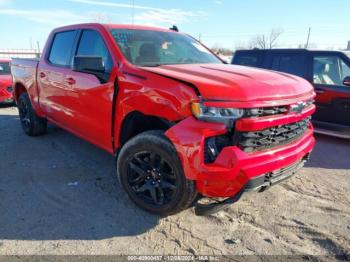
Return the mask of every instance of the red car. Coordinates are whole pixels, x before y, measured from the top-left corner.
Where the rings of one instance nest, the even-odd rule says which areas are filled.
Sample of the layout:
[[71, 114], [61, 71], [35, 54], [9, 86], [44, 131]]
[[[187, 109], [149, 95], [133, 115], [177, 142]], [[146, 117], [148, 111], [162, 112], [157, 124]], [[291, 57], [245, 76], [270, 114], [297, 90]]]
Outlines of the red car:
[[310, 117], [315, 109], [313, 102], [315, 95], [313, 88], [306, 80], [291, 75], [225, 64], [207, 48], [189, 36], [178, 31], [139, 26], [119, 25], [83, 24], [58, 28], [51, 33], [40, 61], [15, 59], [11, 62], [14, 81], [14, 97], [18, 106], [20, 119], [25, 133], [32, 136], [45, 134], [48, 120], [115, 155], [117, 162], [117, 171], [120, 182], [131, 199], [143, 209], [161, 215], [173, 214], [190, 206], [198, 194], [207, 197], [223, 197], [224, 201], [196, 205], [197, 214], [207, 214], [238, 200], [243, 193], [254, 190], [261, 191], [295, 174], [308, 158], [315, 142]]
[[8, 59], [0, 59], [0, 104], [3, 103], [11, 103], [13, 102], [12, 93], [12, 78], [10, 68], [10, 60]]

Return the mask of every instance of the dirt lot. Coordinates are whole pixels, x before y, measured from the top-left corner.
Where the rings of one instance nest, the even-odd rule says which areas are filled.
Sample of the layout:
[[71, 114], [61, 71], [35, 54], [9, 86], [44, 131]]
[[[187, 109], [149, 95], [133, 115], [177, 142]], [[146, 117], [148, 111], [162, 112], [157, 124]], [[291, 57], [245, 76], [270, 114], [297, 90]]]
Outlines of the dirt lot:
[[48, 135], [30, 139], [21, 131], [16, 108], [0, 108], [0, 254], [132, 254], [298, 254], [328, 254], [332, 255], [350, 253], [350, 141], [321, 136], [317, 136], [318, 143], [310, 162], [297, 176], [261, 194], [252, 194], [234, 205], [229, 209], [208, 217], [196, 217], [191, 209], [174, 216], [162, 219], [144, 212], [133, 205], [118, 184], [115, 175], [115, 159], [107, 153], [54, 126], [50, 126]]

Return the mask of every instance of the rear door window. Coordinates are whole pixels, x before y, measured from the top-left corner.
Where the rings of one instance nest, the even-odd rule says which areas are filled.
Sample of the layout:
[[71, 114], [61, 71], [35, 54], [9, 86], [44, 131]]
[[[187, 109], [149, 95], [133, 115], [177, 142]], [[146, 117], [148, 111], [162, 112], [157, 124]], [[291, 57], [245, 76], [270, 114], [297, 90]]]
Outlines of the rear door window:
[[272, 57], [272, 64], [271, 69], [277, 71], [283, 72], [295, 75], [302, 77], [306, 77], [307, 73], [307, 66], [306, 64], [307, 60], [305, 55], [299, 54], [274, 54]]
[[241, 54], [239, 53], [235, 55], [233, 60], [233, 64], [245, 66], [256, 67], [262, 67], [263, 54]]
[[71, 64], [71, 56], [74, 45], [75, 40], [77, 31], [73, 29], [73, 31], [60, 32], [55, 34], [48, 59], [50, 63], [56, 65], [69, 67]]

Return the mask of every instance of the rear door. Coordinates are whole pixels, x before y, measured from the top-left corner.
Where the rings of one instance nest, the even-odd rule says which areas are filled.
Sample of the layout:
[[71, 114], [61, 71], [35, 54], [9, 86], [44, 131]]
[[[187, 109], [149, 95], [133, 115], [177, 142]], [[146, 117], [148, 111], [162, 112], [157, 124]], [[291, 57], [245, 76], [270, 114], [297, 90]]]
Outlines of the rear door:
[[313, 117], [314, 120], [350, 126], [350, 87], [343, 84], [344, 78], [350, 76], [350, 61], [346, 56], [340, 53], [333, 53], [328, 52], [324, 53], [315, 53], [313, 56], [313, 81], [317, 95], [316, 100], [317, 110]]
[[71, 111], [69, 103], [73, 103], [70, 91], [72, 87], [67, 82], [67, 73], [69, 72], [71, 65], [72, 55], [75, 43], [77, 40], [78, 30], [69, 30], [67, 31], [57, 32], [53, 37], [50, 48], [47, 54], [39, 63], [37, 80], [39, 87], [40, 93], [39, 97], [40, 101], [40, 105], [46, 113], [48, 118], [61, 125], [66, 126], [67, 122], [74, 116], [74, 112]]

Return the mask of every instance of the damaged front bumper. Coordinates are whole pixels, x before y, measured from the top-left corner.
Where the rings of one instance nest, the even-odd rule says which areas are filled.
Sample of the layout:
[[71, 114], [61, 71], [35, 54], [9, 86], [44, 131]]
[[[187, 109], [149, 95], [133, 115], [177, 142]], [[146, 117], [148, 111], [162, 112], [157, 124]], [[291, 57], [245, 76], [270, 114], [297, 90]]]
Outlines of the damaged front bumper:
[[[312, 125], [310, 124], [304, 134], [295, 140], [288, 143], [265, 150], [253, 152], [245, 152], [235, 145], [230, 145], [223, 148], [212, 163], [205, 162], [205, 142], [207, 138], [224, 135], [228, 132], [225, 124], [204, 122], [191, 117], [189, 117], [171, 128], [165, 133], [174, 145], [178, 153], [180, 159], [187, 179], [196, 181], [196, 187], [198, 192], [205, 197], [216, 198], [228, 198], [221, 204], [231, 204], [239, 199], [244, 192], [251, 191], [260, 191], [291, 176], [296, 173], [307, 159], [314, 146], [315, 142]], [[201, 209], [200, 205], [197, 209]]]
[[294, 175], [303, 167], [305, 163], [309, 160], [310, 154], [308, 154], [300, 161], [290, 166], [283, 168], [279, 170], [267, 173], [252, 179], [248, 181], [242, 189], [234, 196], [221, 201], [218, 201], [207, 204], [202, 204], [197, 202], [195, 205], [195, 211], [196, 215], [200, 216], [204, 216], [212, 214], [217, 212], [228, 207], [239, 200], [240, 200], [242, 196], [253, 191], [258, 192], [262, 192], [266, 190], [272, 186], [277, 184], [289, 178]]

